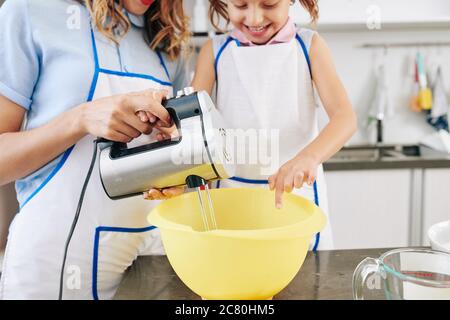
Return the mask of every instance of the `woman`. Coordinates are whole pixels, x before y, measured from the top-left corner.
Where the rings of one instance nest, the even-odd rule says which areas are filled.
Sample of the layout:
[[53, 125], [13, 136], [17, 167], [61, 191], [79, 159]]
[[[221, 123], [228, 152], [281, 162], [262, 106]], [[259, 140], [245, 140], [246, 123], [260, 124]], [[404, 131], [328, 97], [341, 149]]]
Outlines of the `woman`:
[[[0, 11], [0, 65], [0, 148], [7, 151], [0, 155], [0, 186], [15, 180], [20, 209], [10, 228], [0, 287], [0, 299], [54, 299], [58, 297], [60, 272], [64, 253], [64, 247], [77, 207], [83, 183], [91, 161], [94, 138], [99, 137], [127, 143], [140, 136], [149, 135], [157, 125], [171, 126], [170, 116], [160, 103], [167, 93], [186, 85], [187, 81], [180, 55], [182, 47], [188, 36], [187, 21], [183, 13], [182, 0], [88, 0], [84, 1], [64, 0], [7, 0]], [[94, 169], [86, 193], [80, 217], [68, 251], [63, 287], [63, 299], [111, 299], [121, 280], [123, 273], [139, 254], [164, 254], [158, 233], [146, 221], [146, 216], [154, 203], [137, 197], [113, 202], [105, 194], [99, 178], [98, 169]], [[177, 188], [161, 192], [153, 190], [157, 198], [169, 197], [182, 191]]]

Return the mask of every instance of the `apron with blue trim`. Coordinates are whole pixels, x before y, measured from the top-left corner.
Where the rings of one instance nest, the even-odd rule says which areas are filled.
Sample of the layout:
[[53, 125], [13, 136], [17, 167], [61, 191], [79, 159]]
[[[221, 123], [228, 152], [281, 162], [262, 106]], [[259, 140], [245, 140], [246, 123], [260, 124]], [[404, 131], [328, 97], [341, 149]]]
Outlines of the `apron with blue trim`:
[[[58, 299], [60, 269], [63, 257], [64, 245], [75, 214], [82, 186], [91, 161], [95, 137], [88, 135], [71, 148], [65, 152], [59, 164], [34, 195], [21, 209], [11, 226], [0, 289], [0, 299]], [[164, 251], [158, 230], [148, 225], [147, 216], [156, 203], [137, 197], [113, 201], [107, 197], [101, 183], [97, 161], [87, 189], [80, 217], [69, 248], [64, 279], [63, 299], [112, 299], [125, 271], [139, 255], [148, 254], [163, 255]], [[172, 87], [167, 69], [161, 54], [149, 50], [151, 54], [157, 54], [161, 62], [161, 69], [156, 71], [158, 76], [125, 72], [103, 68], [99, 54], [117, 54], [116, 48], [101, 35], [91, 30], [91, 36], [94, 55], [95, 71], [88, 99], [90, 101], [105, 97], [150, 89], [165, 89], [172, 93]], [[149, 140], [148, 136], [142, 136], [138, 139]], [[102, 40], [96, 42], [96, 36]]]
[[[215, 61], [217, 88], [217, 107], [230, 128], [235, 129], [236, 135], [235, 161], [237, 162], [236, 174], [234, 178], [219, 182], [217, 187], [261, 187], [268, 188], [268, 177], [277, 171], [281, 165], [292, 159], [296, 154], [316, 138], [318, 134], [317, 105], [315, 100], [308, 51], [302, 37], [298, 35], [289, 42], [260, 46], [241, 46], [237, 40], [229, 37], [218, 50]], [[327, 215], [328, 209], [325, 180], [322, 165], [318, 170], [316, 181], [312, 187], [306, 184], [300, 189], [294, 189], [294, 193], [315, 202]], [[330, 222], [326, 228], [312, 239], [311, 249], [332, 249], [333, 245]]]

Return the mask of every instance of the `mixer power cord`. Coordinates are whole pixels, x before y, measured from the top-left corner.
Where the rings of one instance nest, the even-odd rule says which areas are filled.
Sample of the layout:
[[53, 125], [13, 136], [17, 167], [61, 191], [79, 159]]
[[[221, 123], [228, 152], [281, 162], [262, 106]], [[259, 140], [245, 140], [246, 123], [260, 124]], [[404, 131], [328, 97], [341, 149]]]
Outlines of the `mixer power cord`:
[[67, 258], [68, 250], [72, 237], [78, 222], [83, 202], [87, 187], [90, 180], [97, 156], [97, 152], [98, 144], [102, 142], [106, 142], [107, 140], [101, 138], [97, 138], [94, 142], [94, 146], [91, 163], [84, 182], [79, 199], [75, 215], [65, 244], [64, 253], [60, 274], [59, 293], [58, 300], [62, 300], [64, 283], [64, 274], [65, 266]]

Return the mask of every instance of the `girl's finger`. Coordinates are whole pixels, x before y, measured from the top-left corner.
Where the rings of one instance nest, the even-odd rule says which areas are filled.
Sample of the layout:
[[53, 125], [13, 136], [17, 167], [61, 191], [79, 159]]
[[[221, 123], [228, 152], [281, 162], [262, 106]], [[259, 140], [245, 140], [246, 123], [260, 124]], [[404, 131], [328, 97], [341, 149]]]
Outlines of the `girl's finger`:
[[296, 173], [294, 177], [294, 187], [298, 189], [302, 187], [304, 180], [304, 173], [300, 171], [301, 172]]
[[176, 126], [173, 126], [175, 125], [169, 127], [162, 125], [161, 124], [159, 120], [154, 127], [158, 129], [158, 130], [163, 132], [166, 133], [170, 134], [175, 131], [177, 130]]
[[316, 179], [316, 175], [315, 173], [311, 171], [308, 175], [307, 182], [310, 186], [313, 185]]
[[161, 127], [157, 125], [154, 127], [159, 130], [163, 135], [169, 139], [169, 138], [174, 137], [178, 137], [179, 135], [179, 133], [177, 127], [174, 125], [169, 128], [167, 127]]
[[146, 200], [153, 200], [149, 194], [149, 192], [144, 192], [143, 194], [143, 198]]
[[164, 195], [158, 190], [156, 189], [151, 189], [149, 192], [149, 196], [154, 200], [160, 200], [164, 199]]
[[284, 184], [284, 192], [291, 193], [293, 189], [294, 185], [294, 177], [292, 173], [289, 173], [286, 177], [285, 175]]
[[168, 140], [167, 136], [161, 133], [159, 133], [156, 135], [156, 139], [159, 141], [161, 141]]
[[281, 175], [277, 176], [275, 191], [275, 204], [277, 209], [281, 209], [282, 208], [282, 204], [284, 188], [284, 176], [279, 176]]
[[176, 187], [174, 188], [170, 188], [162, 190], [162, 193], [166, 196], [170, 198], [173, 197], [177, 196], [184, 193], [184, 188], [182, 187]]
[[[141, 110], [140, 110], [135, 113], [125, 112], [120, 115], [120, 120], [127, 124], [129, 126], [130, 126], [139, 132], [144, 134], [148, 134], [150, 133], [152, 128], [149, 122], [145, 111]], [[144, 116], [146, 121], [142, 121]]]
[[144, 122], [148, 122], [149, 120], [149, 119], [146, 112], [142, 111], [138, 111], [137, 114], [141, 121]]
[[276, 177], [277, 176], [273, 175], [269, 177], [268, 181], [269, 185], [269, 189], [272, 191], [274, 190], [275, 186]]
[[155, 124], [157, 127], [164, 128], [172, 128], [174, 126], [173, 123], [171, 123], [168, 125], [167, 123], [160, 120], [157, 120]]
[[131, 108], [135, 112], [140, 111], [144, 111], [149, 112], [154, 115], [158, 118], [164, 123], [168, 126], [170, 126], [172, 121], [171, 117], [166, 108], [161, 105], [163, 94], [159, 93], [158, 92], [151, 96], [145, 94], [145, 92], [140, 94], [128, 95], [126, 96], [123, 102], [127, 108]]
[[157, 120], [157, 119], [153, 114], [149, 112], [145, 112], [149, 122], [152, 124], [155, 124]]

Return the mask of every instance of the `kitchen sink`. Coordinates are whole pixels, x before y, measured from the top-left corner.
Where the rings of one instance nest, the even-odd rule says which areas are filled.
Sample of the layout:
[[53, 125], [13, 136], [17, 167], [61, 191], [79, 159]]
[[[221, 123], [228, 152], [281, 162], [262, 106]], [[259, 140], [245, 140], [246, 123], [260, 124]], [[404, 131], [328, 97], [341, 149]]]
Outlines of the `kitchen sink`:
[[344, 148], [335, 155], [331, 160], [344, 161], [375, 161], [381, 158], [381, 157], [390, 156], [384, 149], [376, 148]]
[[424, 157], [443, 157], [442, 153], [433, 150], [425, 146], [419, 145], [365, 145], [361, 146], [356, 146], [346, 147], [342, 149], [329, 160], [331, 162], [357, 162], [386, 160], [389, 161], [416, 159]]

